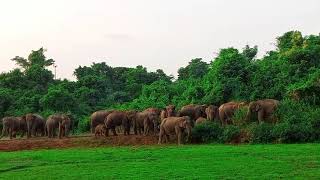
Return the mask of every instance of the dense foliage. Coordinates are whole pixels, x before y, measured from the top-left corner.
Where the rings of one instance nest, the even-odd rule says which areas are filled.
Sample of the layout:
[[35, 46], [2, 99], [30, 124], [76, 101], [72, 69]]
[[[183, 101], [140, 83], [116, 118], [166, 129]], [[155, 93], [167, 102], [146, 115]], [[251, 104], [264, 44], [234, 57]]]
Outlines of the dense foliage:
[[[233, 100], [241, 100], [248, 101], [266, 98], [272, 98], [284, 101], [288, 104], [287, 109], [281, 109], [286, 112], [281, 113], [281, 123], [277, 124], [275, 128], [272, 127], [272, 135], [266, 139], [259, 138], [265, 131], [269, 131], [268, 125], [258, 125], [250, 127], [246, 127], [253, 137], [249, 141], [256, 142], [268, 142], [280, 139], [285, 142], [298, 141], [306, 141], [319, 138], [320, 132], [314, 128], [319, 127], [320, 111], [318, 107], [320, 103], [320, 35], [303, 36], [300, 31], [290, 31], [277, 38], [276, 49], [269, 52], [261, 58], [257, 58], [258, 47], [245, 46], [242, 50], [231, 48], [221, 49], [217, 56], [208, 64], [200, 58], [191, 60], [186, 67], [181, 67], [178, 71], [178, 77], [175, 81], [172, 76], [168, 76], [160, 69], [155, 72], [149, 72], [144, 66], [138, 66], [134, 68], [120, 67], [111, 67], [104, 63], [94, 63], [90, 66], [78, 67], [74, 72], [77, 81], [54, 79], [53, 73], [46, 68], [54, 64], [54, 60], [46, 58], [44, 48], [34, 51], [26, 58], [17, 56], [12, 59], [20, 67], [7, 73], [0, 74], [0, 117], [11, 115], [18, 116], [30, 112], [37, 112], [46, 116], [55, 112], [66, 112], [73, 115], [75, 129], [79, 131], [87, 130], [88, 115], [97, 110], [114, 108], [123, 109], [135, 109], [140, 110], [151, 106], [162, 108], [169, 104], [175, 104], [178, 108], [191, 103], [219, 104]], [[222, 139], [229, 140], [229, 136], [234, 136], [234, 132], [230, 130], [221, 133]], [[303, 133], [306, 138], [293, 137], [296, 133]], [[237, 128], [229, 127], [240, 133]]]

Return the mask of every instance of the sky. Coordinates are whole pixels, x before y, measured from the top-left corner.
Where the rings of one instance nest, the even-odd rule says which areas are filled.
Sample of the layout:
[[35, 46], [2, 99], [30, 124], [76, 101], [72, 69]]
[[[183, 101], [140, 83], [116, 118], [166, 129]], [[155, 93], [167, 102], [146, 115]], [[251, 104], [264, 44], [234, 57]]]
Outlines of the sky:
[[274, 49], [275, 38], [290, 30], [300, 30], [304, 35], [319, 34], [320, 30], [320, 0], [314, 0], [53, 0], [0, 0], [0, 72], [8, 72], [17, 66], [10, 59], [16, 56], [27, 57], [31, 50], [36, 50], [42, 47], [47, 48], [46, 56], [56, 61], [58, 78], [74, 79], [73, 70], [80, 66], [89, 66], [94, 62], [105, 62], [109, 65], [115, 67], [120, 66], [133, 67], [140, 65], [146, 66], [150, 72], [161, 68], [168, 74], [176, 75], [179, 67], [186, 66], [192, 58], [202, 58], [209, 63], [214, 58], [221, 48], [233, 47], [241, 49], [247, 44], [252, 46], [259, 45], [259, 56], [263, 56], [267, 51]]

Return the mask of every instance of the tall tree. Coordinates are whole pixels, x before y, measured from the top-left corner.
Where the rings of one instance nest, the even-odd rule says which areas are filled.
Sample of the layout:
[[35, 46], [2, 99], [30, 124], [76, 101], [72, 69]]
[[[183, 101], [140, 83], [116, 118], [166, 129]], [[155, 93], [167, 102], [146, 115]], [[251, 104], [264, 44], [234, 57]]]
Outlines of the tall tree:
[[53, 65], [55, 61], [52, 59], [47, 59], [44, 54], [44, 53], [46, 50], [42, 48], [40, 48], [40, 49], [36, 51], [32, 51], [30, 55], [29, 55], [27, 59], [24, 58], [19, 56], [14, 57], [12, 60], [13, 61], [18, 65], [24, 69], [26, 70], [35, 65], [37, 65], [43, 68]]

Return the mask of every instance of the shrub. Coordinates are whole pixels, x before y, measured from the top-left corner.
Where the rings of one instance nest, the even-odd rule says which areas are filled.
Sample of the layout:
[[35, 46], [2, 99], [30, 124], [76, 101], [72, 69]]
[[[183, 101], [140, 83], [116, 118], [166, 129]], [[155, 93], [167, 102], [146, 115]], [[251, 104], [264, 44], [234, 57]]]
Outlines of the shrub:
[[206, 122], [195, 126], [192, 131], [192, 141], [201, 143], [200, 142], [204, 143], [213, 142], [217, 142], [219, 139], [223, 131], [223, 130], [220, 126], [220, 125], [214, 122]]
[[232, 141], [236, 142], [240, 136], [241, 130], [238, 126], [231, 125], [227, 125], [229, 126], [224, 127], [223, 132], [220, 138], [220, 141], [225, 143], [234, 142]]
[[320, 108], [304, 103], [291, 100], [285, 100], [281, 102], [281, 103], [276, 113], [280, 120], [280, 124], [277, 124], [274, 130], [274, 135], [278, 140], [280, 142], [290, 143], [299, 142], [312, 142], [320, 139]]
[[320, 141], [320, 118], [316, 118], [311, 121], [311, 125], [313, 129], [313, 139], [316, 141]]
[[248, 140], [252, 143], [269, 143], [273, 141], [274, 139], [272, 132], [274, 126], [268, 123], [263, 123], [259, 124], [255, 123], [252, 123], [249, 127], [250, 140]]
[[287, 123], [281, 123], [276, 125], [273, 130], [273, 135], [277, 140], [278, 142], [287, 143], [305, 142], [309, 142], [313, 140], [312, 135], [312, 130], [311, 124], [306, 123], [292, 124], [285, 122]]
[[237, 110], [236, 110], [233, 117], [232, 116], [233, 124], [240, 126], [244, 125], [246, 124], [246, 120], [247, 108], [241, 108]]
[[90, 118], [88, 117], [82, 117], [78, 122], [76, 133], [80, 133], [89, 132], [90, 130]]

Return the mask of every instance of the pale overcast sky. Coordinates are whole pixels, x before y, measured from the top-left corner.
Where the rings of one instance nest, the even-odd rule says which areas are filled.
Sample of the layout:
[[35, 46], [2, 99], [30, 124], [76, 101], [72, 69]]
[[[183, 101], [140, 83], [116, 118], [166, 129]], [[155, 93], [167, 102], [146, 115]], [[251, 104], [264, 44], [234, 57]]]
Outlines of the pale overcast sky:
[[33, 50], [43, 47], [47, 49], [46, 57], [53, 58], [58, 66], [58, 77], [72, 79], [73, 70], [79, 66], [89, 65], [93, 62], [100, 62], [104, 61], [109, 65], [134, 67], [138, 65], [146, 66], [150, 70], [163, 69], [166, 73], [175, 75], [179, 67], [184, 66], [193, 58], [201, 57], [209, 62], [221, 48], [230, 47], [243, 48], [246, 44], [259, 46], [260, 55], [274, 48], [275, 38], [286, 31], [295, 30], [302, 31], [304, 35], [320, 33], [320, 0], [314, 0], [0, 0], [0, 72], [12, 70], [15, 66], [10, 59], [17, 55], [25, 57]]

